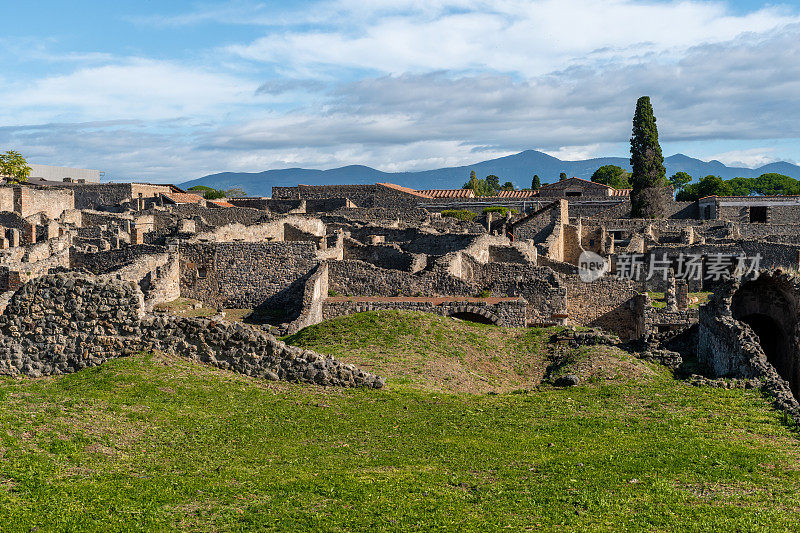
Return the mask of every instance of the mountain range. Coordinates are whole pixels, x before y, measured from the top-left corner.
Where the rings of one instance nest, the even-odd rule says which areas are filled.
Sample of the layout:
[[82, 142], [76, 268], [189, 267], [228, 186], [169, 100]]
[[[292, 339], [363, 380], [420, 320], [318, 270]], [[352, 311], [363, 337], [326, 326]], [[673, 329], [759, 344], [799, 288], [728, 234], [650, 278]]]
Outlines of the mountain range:
[[[474, 170], [481, 179], [490, 174], [498, 175], [501, 184], [509, 180], [519, 188], [530, 187], [532, 176], [538, 174], [542, 183], [557, 181], [560, 173], [587, 179], [601, 166], [611, 164], [630, 170], [629, 159], [620, 157], [605, 157], [574, 161], [565, 161], [535, 150], [528, 150], [516, 154], [469, 165], [414, 172], [385, 172], [366, 166], [355, 165], [326, 170], [296, 168], [269, 170], [257, 173], [227, 172], [213, 174], [182, 183], [182, 187], [186, 188], [197, 185], [203, 185], [219, 189], [241, 188], [251, 196], [270, 196], [272, 186], [352, 184], [370, 184], [380, 182], [389, 182], [419, 190], [460, 188], [469, 178], [470, 172]], [[688, 172], [695, 180], [710, 174], [724, 178], [741, 177], [756, 177], [762, 174], [775, 172], [800, 179], [800, 166], [785, 162], [775, 162], [757, 168], [729, 167], [716, 160], [706, 162], [677, 153], [664, 159], [668, 177], [679, 171]]]

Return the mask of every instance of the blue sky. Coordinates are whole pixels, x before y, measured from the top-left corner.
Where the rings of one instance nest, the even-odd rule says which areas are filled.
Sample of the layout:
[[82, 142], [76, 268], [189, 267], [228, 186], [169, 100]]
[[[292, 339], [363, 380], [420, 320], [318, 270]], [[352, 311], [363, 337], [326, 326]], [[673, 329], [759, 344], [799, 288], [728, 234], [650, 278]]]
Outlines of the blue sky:
[[415, 170], [473, 162], [537, 148], [564, 159], [627, 154], [631, 118], [637, 96], [650, 94], [655, 108], [664, 151], [754, 167], [776, 160], [800, 161], [800, 6], [796, 2], [718, 1], [644, 2], [632, 0], [411, 0], [264, 2], [119, 1], [115, 2], [0, 2], [6, 23], [0, 41], [0, 147], [21, 150], [31, 162], [103, 169], [112, 178], [178, 182], [218, 171], [252, 171], [291, 167], [327, 168], [359, 163], [390, 171]]

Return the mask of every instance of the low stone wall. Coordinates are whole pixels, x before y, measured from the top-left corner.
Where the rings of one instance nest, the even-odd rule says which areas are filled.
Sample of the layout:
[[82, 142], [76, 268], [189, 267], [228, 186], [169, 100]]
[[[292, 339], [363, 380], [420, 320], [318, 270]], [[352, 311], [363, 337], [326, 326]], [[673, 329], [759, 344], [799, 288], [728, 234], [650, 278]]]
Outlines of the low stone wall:
[[104, 274], [116, 270], [125, 265], [131, 264], [138, 259], [147, 256], [166, 252], [166, 248], [162, 246], [142, 244], [127, 246], [117, 249], [95, 252], [84, 252], [76, 250], [71, 250], [70, 263], [70, 268], [75, 269], [84, 269], [94, 274]]
[[181, 295], [208, 303], [216, 307], [237, 308], [253, 308], [257, 307], [274, 308], [296, 305], [302, 297], [302, 285], [320, 262], [317, 258], [317, 245], [309, 242], [234, 242], [198, 243], [180, 242], [180, 255]]
[[417, 274], [380, 268], [358, 260], [330, 261], [330, 288], [340, 294], [351, 296], [475, 296], [477, 287], [442, 271], [427, 271]]
[[369, 263], [382, 268], [410, 272], [415, 262], [415, 255], [403, 251], [399, 245], [391, 243], [377, 244], [363, 244], [351, 238], [344, 238], [343, 260], [357, 260]]
[[383, 379], [331, 358], [284, 344], [262, 330], [247, 325], [219, 323], [204, 319], [156, 317], [143, 314], [143, 296], [137, 285], [102, 276], [90, 278], [71, 274], [55, 274], [42, 277], [21, 287], [14, 295], [0, 319], [0, 373], [15, 375], [22, 374], [34, 377], [69, 373], [100, 364], [110, 359], [145, 350], [168, 352], [254, 377], [325, 385], [383, 387]]
[[329, 270], [327, 262], [323, 262], [316, 269], [310, 277], [306, 280], [303, 292], [301, 309], [297, 318], [287, 325], [287, 333], [291, 334], [295, 333], [301, 329], [318, 323], [323, 320], [323, 301], [328, 296], [329, 280]]
[[322, 305], [323, 316], [325, 320], [360, 312], [384, 310], [395, 310], [425, 312], [444, 316], [463, 315], [473, 315], [487, 320], [497, 325], [511, 327], [526, 327], [526, 303], [523, 299], [495, 298], [484, 299], [476, 298], [463, 298], [459, 299], [439, 298], [381, 298], [365, 299], [353, 298], [338, 298], [327, 298]]
[[632, 339], [638, 337], [634, 298], [640, 293], [634, 281], [609, 276], [590, 282], [583, 282], [576, 276], [561, 276], [561, 280], [566, 288], [568, 320], [570, 324], [581, 326], [595, 326], [613, 332], [623, 339]]

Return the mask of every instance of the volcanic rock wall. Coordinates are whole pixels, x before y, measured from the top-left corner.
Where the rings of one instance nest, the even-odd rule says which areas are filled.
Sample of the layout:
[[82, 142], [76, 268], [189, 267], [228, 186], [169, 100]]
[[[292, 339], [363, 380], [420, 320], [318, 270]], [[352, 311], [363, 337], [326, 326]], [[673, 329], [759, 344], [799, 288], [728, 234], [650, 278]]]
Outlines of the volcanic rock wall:
[[220, 323], [204, 319], [155, 317], [143, 313], [143, 295], [136, 284], [110, 278], [61, 273], [41, 277], [23, 286], [15, 293], [0, 320], [0, 373], [15, 375], [22, 374], [34, 377], [62, 374], [101, 364], [110, 359], [145, 350], [158, 350], [172, 353], [255, 377], [325, 385], [382, 387], [384, 383], [381, 378], [326, 356], [284, 344], [262, 330], [247, 325]]

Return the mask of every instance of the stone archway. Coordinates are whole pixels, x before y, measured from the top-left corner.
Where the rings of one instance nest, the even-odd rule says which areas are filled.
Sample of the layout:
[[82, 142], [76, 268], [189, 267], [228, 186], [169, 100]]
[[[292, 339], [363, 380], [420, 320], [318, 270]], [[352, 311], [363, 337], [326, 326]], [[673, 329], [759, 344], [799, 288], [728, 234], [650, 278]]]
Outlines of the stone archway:
[[447, 316], [461, 320], [485, 324], [500, 325], [500, 319], [495, 314], [483, 309], [471, 306], [454, 308]]
[[788, 287], [784, 287], [776, 280], [768, 276], [762, 276], [757, 279], [745, 283], [733, 294], [731, 302], [731, 311], [734, 318], [748, 325], [756, 335], [768, 361], [783, 378], [789, 383], [795, 398], [800, 398], [800, 354], [796, 333], [797, 327], [797, 303], [794, 292]]

